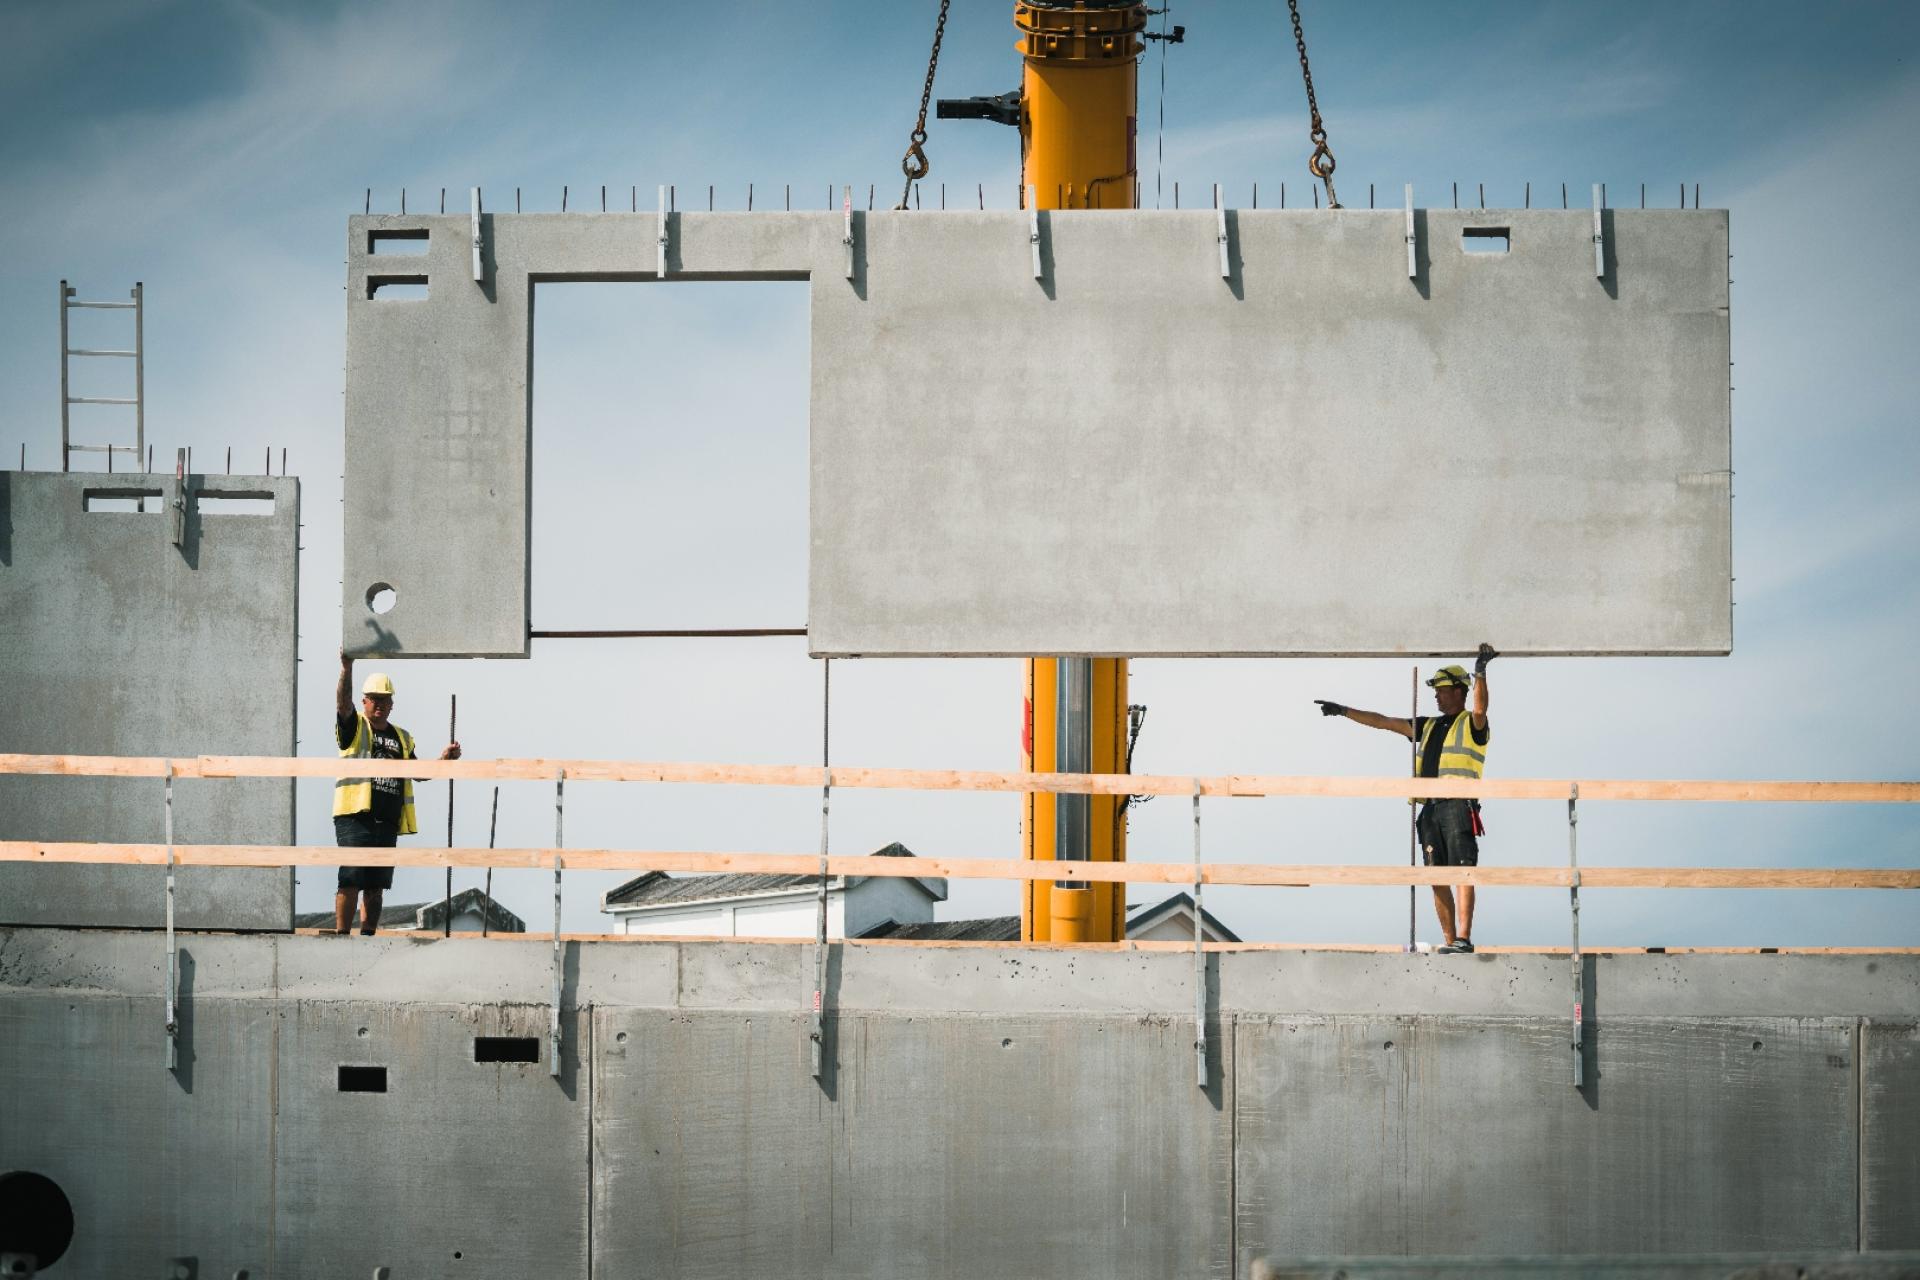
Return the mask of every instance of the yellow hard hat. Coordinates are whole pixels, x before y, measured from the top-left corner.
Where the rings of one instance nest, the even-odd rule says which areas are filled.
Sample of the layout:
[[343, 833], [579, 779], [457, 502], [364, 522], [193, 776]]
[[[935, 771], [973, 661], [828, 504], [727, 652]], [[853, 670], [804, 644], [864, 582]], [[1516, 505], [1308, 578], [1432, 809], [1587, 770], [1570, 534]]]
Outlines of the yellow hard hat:
[[367, 677], [362, 690], [363, 695], [371, 695], [391, 697], [395, 694], [392, 680], [384, 673], [373, 673]]
[[1472, 678], [1462, 666], [1454, 665], [1442, 669], [1425, 683], [1430, 687], [1436, 688], [1445, 687], [1470, 687]]

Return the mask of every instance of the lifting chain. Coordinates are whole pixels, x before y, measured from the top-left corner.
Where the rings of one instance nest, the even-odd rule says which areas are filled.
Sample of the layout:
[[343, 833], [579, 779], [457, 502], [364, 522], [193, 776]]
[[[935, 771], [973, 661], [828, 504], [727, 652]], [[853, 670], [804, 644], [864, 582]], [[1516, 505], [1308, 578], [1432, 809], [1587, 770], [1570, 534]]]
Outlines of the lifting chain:
[[901, 163], [906, 178], [901, 200], [895, 210], [907, 210], [913, 184], [927, 176], [930, 171], [930, 163], [924, 151], [924, 145], [927, 140], [926, 121], [940, 51], [951, 0], [941, 0], [940, 7], [933, 38], [916, 123], [910, 134], [910, 143]]
[[1310, 111], [1310, 139], [1314, 144], [1314, 150], [1309, 160], [1308, 170], [1326, 186], [1329, 208], [1337, 209], [1341, 207], [1337, 199], [1332, 176], [1336, 167], [1335, 158], [1328, 144], [1327, 133], [1318, 109], [1299, 11], [1298, 0], [1289, 0], [1289, 7], [1297, 50]]

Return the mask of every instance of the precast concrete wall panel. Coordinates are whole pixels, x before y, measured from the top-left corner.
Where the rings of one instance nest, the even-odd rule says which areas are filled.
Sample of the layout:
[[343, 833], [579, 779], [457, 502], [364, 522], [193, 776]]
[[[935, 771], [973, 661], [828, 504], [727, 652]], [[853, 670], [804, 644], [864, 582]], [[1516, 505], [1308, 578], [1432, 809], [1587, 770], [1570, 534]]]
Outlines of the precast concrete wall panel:
[[[145, 756], [292, 755], [295, 747], [299, 483], [288, 477], [188, 475], [181, 543], [172, 538], [173, 476], [11, 472], [0, 474], [0, 645], [7, 676], [0, 684], [0, 752]], [[165, 837], [162, 781], [11, 775], [0, 777], [0, 839], [158, 843]], [[0, 864], [0, 922], [158, 927], [165, 918], [164, 873], [152, 867]], [[174, 783], [174, 838], [183, 843], [291, 844], [295, 835], [292, 779], [189, 780]], [[293, 918], [291, 869], [187, 867], [176, 872], [175, 919], [184, 928], [289, 929]], [[272, 507], [271, 513], [221, 510], [222, 499]]]
[[[1592, 211], [1417, 210], [1415, 271], [1409, 277], [1404, 211], [1210, 211], [668, 214], [665, 280], [811, 280], [809, 649], [820, 655], [1253, 655], [1461, 653], [1492, 636], [1510, 653], [1707, 654], [1732, 648], [1728, 220], [1724, 211], [1607, 211], [1602, 220], [1604, 269], [1596, 275]], [[469, 218], [380, 216], [349, 219], [345, 643], [359, 651], [427, 656], [524, 656], [528, 643], [528, 469], [535, 286], [542, 280], [659, 281], [660, 221], [654, 214], [486, 215], [482, 280], [472, 279]], [[380, 236], [428, 236], [425, 255], [394, 257]], [[398, 591], [394, 609], [375, 615], [367, 598], [381, 584]], [[384, 300], [401, 281], [425, 282], [425, 300]], [[1506, 232], [1504, 253], [1468, 252], [1491, 239]]]
[[275, 1041], [283, 1020], [265, 1002], [193, 1001], [183, 1009], [181, 1070], [164, 1067], [164, 1002], [159, 996], [110, 996], [64, 990], [30, 995], [10, 991], [0, 1002], [0, 1172], [25, 1169], [52, 1179], [68, 1197], [76, 1221], [72, 1245], [48, 1277], [132, 1277], [169, 1275], [171, 1259], [195, 1259], [202, 1277], [272, 1276], [275, 1187], [273, 1175]]
[[595, 1015], [595, 1262], [620, 1274], [713, 1277], [774, 1273], [857, 1277], [1076, 1274], [1143, 1278], [1232, 1275], [1231, 1080], [1196, 1088], [1191, 1020], [1089, 1017], [916, 1017], [842, 1013], [828, 1028], [832, 1061], [822, 1083], [810, 1076], [806, 1018], [791, 1014], [724, 1015], [601, 1009]]
[[1862, 1118], [1862, 1248], [1874, 1250], [1920, 1250], [1920, 1022], [1865, 1018], [1861, 1026]]
[[[296, 1002], [282, 1023], [279, 1040], [275, 1147], [275, 1236], [282, 1241], [277, 1277], [327, 1280], [388, 1267], [394, 1276], [456, 1277], [466, 1275], [581, 1277], [588, 1273], [588, 1098], [577, 1060], [586, 1017], [567, 1014], [561, 1078], [548, 1075], [546, 1007], [490, 1004], [451, 1007], [369, 1000], [361, 1002]], [[475, 1037], [536, 1037], [539, 1059], [531, 1063], [475, 1062]], [[340, 1067], [385, 1067], [385, 1092], [343, 1092]]]
[[1854, 1165], [1858, 1125], [1852, 1018], [1604, 1019], [1587, 1027], [1589, 1085], [1573, 1089], [1567, 1026], [1558, 1020], [1456, 1017], [1237, 1019], [1237, 1240], [1243, 1268], [1305, 1257], [1384, 1255], [1438, 1256], [1847, 1249], [1857, 1248], [1858, 1187], [1843, 1173]]

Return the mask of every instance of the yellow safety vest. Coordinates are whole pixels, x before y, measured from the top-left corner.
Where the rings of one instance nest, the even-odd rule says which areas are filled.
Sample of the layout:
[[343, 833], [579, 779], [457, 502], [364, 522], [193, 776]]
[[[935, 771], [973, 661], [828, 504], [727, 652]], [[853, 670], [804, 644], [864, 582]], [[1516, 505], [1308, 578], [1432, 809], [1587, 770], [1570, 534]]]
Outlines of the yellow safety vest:
[[[1463, 709], [1454, 719], [1442, 743], [1438, 761], [1437, 776], [1479, 778], [1483, 775], [1485, 760], [1485, 746], [1475, 742], [1471, 735], [1472, 712]], [[1432, 734], [1438, 722], [1438, 717], [1429, 717], [1423, 729], [1419, 749], [1420, 760], [1424, 763]], [[1490, 745], [1491, 731], [1489, 722], [1486, 745]]]
[[[333, 813], [336, 817], [362, 812], [371, 809], [373, 804], [373, 781], [367, 778], [340, 778], [335, 781]], [[355, 733], [350, 743], [338, 750], [342, 758], [372, 759], [372, 733], [364, 715], [356, 715]], [[417, 834], [412, 780], [406, 778], [403, 782], [403, 800], [398, 830], [400, 834]], [[414, 738], [398, 725], [389, 725], [400, 740], [405, 757], [415, 757]]]

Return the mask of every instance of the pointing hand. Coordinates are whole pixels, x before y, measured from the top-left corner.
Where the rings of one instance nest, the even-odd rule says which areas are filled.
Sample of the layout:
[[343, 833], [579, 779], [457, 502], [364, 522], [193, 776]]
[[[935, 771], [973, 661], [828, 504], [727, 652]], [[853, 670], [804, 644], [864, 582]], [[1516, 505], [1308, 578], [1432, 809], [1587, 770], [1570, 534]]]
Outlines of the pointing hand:
[[1322, 715], [1329, 717], [1345, 715], [1348, 709], [1343, 705], [1336, 702], [1325, 700], [1315, 700], [1316, 704], [1320, 707]]

